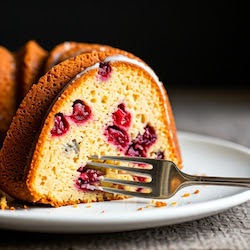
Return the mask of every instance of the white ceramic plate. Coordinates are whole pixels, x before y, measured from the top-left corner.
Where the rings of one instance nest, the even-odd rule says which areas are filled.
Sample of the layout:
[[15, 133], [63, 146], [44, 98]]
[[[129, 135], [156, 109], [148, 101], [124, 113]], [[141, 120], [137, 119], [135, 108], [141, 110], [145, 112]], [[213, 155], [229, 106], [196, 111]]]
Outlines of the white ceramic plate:
[[[219, 213], [237, 205], [247, 202], [250, 198], [250, 190], [245, 188], [218, 186], [193, 186], [182, 189], [173, 197], [167, 200], [162, 200], [168, 204], [163, 207], [156, 207], [150, 200], [134, 198], [121, 201], [113, 201], [78, 205], [77, 207], [71, 206], [67, 206], [58, 208], [42, 207], [34, 207], [26, 209], [20, 208], [13, 210], [0, 210], [0, 228], [6, 229], [27, 231], [65, 233], [93, 233], [114, 232], [143, 229], [175, 224], [198, 219]], [[201, 135], [184, 132], [179, 132], [180, 145], [182, 150], [184, 163], [184, 171], [193, 174], [219, 175], [241, 177], [250, 177], [250, 161], [249, 148], [227, 141]], [[183, 197], [184, 194], [190, 194], [186, 197]], [[195, 194], [196, 189], [200, 191]]]

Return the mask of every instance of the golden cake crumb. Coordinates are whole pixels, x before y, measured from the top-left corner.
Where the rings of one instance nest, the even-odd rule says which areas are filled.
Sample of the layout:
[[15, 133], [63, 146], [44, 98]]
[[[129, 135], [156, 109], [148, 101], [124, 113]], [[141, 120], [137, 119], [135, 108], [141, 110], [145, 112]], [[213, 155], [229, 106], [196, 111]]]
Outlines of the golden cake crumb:
[[200, 190], [196, 189], [193, 194], [198, 194], [200, 192], [198, 191]]
[[142, 207], [141, 207], [136, 210], [140, 211], [142, 210]]
[[171, 206], [176, 206], [177, 204], [177, 202], [171, 202]]
[[166, 202], [156, 201], [155, 203], [155, 207], [162, 207], [167, 206], [167, 203]]
[[2, 196], [0, 200], [0, 206], [1, 210], [4, 210], [9, 209], [9, 205], [8, 207], [6, 196]]
[[184, 197], [189, 197], [190, 195], [190, 193], [185, 193], [181, 196]]

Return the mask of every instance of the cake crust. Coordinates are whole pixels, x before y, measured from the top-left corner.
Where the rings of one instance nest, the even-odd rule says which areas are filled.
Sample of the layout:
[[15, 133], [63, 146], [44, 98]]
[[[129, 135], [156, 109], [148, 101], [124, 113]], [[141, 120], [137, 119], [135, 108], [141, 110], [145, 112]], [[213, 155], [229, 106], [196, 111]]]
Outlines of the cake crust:
[[0, 148], [1, 148], [3, 140], [4, 140], [5, 136], [16, 110], [16, 79], [15, 74], [16, 76], [16, 62], [13, 53], [6, 48], [2, 46], [0, 46], [0, 56], [1, 60], [0, 69]]
[[19, 94], [18, 99], [18, 103], [20, 103], [29, 90], [33, 84], [37, 83], [38, 79], [42, 76], [43, 72], [43, 68], [49, 52], [42, 47], [34, 40], [29, 40], [29, 41], [25, 43], [25, 45], [16, 52], [16, 56], [18, 64], [18, 90]]
[[49, 53], [48, 57], [44, 66], [44, 73], [45, 73], [52, 68], [52, 67], [61, 62], [72, 57], [74, 57], [80, 54], [95, 51], [104, 51], [108, 49], [112, 49], [114, 48], [108, 45], [92, 43], [87, 43], [72, 41], [66, 41], [64, 42], [56, 45]]

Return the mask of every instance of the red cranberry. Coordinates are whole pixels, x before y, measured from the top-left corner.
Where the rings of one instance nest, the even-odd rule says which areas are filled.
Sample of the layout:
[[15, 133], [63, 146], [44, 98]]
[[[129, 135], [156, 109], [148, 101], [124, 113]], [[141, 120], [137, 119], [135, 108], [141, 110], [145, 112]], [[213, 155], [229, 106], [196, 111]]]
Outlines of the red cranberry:
[[104, 81], [108, 79], [110, 76], [111, 72], [111, 68], [109, 64], [109, 62], [100, 62], [98, 72], [98, 74], [100, 78], [100, 80]]
[[145, 189], [140, 187], [136, 189], [137, 192], [141, 192]]
[[138, 144], [134, 142], [132, 142], [132, 143], [127, 150], [125, 154], [128, 156], [142, 157], [146, 157], [146, 151], [144, 147], [139, 144]]
[[68, 131], [69, 127], [69, 123], [68, 122], [62, 113], [59, 113], [55, 115], [54, 121], [54, 125], [51, 131], [51, 134], [54, 136], [59, 136], [64, 134]]
[[131, 114], [126, 111], [125, 109], [125, 105], [123, 103], [119, 105], [118, 104], [118, 109], [114, 112], [112, 116], [114, 123], [116, 126], [121, 127], [128, 128], [130, 126], [131, 120]]
[[[133, 176], [134, 181], [142, 182], [146, 182], [147, 178], [146, 177], [138, 176]], [[141, 192], [145, 189], [140, 187], [136, 189], [137, 192]]]
[[80, 100], [75, 100], [72, 106], [73, 108], [73, 112], [71, 116], [69, 117], [76, 123], [82, 123], [86, 121], [90, 118], [91, 114], [91, 110], [89, 106], [87, 106], [84, 102]]
[[133, 176], [134, 181], [142, 182], [146, 182], [147, 178], [148, 177], [138, 176]]
[[145, 131], [142, 136], [140, 134], [134, 139], [126, 152], [126, 155], [131, 156], [146, 157], [146, 152], [148, 147], [152, 145], [156, 140], [156, 134], [154, 128], [148, 125], [145, 127]]
[[156, 157], [154, 158], [159, 159], [164, 159], [164, 153], [161, 151], [159, 151], [155, 153], [156, 155]]
[[89, 189], [94, 190], [94, 186], [92, 185], [98, 185], [96, 184], [100, 181], [100, 177], [104, 175], [103, 174], [101, 171], [93, 169], [91, 169], [84, 167], [80, 167], [78, 170], [78, 172], [82, 173], [80, 175], [76, 182], [76, 184], [80, 189], [85, 190], [85, 189], [87, 190]]
[[129, 137], [126, 131], [116, 126], [109, 126], [105, 129], [104, 134], [107, 138], [109, 142], [113, 143], [115, 145], [121, 150], [122, 150], [126, 149], [129, 143]]
[[145, 148], [145, 149], [152, 145], [156, 140], [157, 139], [156, 134], [154, 128], [148, 125], [145, 128], [145, 130], [143, 134], [144, 135], [138, 135], [135, 140], [136, 143], [139, 144]]

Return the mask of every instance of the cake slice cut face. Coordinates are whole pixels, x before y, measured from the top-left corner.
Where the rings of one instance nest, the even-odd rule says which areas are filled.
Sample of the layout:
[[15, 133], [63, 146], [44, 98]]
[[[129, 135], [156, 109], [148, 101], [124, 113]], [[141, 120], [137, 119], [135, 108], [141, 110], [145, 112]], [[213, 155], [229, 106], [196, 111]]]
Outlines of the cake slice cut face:
[[[20, 105], [12, 122], [0, 153], [0, 188], [12, 197], [22, 201], [41, 204], [48, 204], [55, 207], [74, 204], [110, 200], [124, 199], [129, 197], [123, 195], [104, 192], [98, 187], [102, 176], [114, 178], [145, 181], [142, 177], [133, 176], [125, 172], [104, 168], [88, 169], [87, 163], [90, 156], [117, 155], [146, 157], [173, 160], [181, 169], [182, 161], [173, 114], [166, 90], [152, 69], [140, 59], [128, 52], [117, 49], [113, 49], [103, 52], [90, 52], [68, 59], [53, 67], [33, 86]], [[117, 186], [120, 188], [131, 189], [131, 187]]]
[[55, 205], [72, 204], [79, 202], [87, 202], [126, 198], [123, 196], [104, 193], [98, 190], [98, 182], [101, 176], [105, 176], [126, 179], [134, 179], [131, 175], [114, 170], [91, 170], [86, 167], [88, 158], [93, 155], [121, 155], [168, 159], [174, 160], [178, 165], [180, 164], [173, 150], [171, 135], [169, 129], [168, 115], [164, 97], [160, 84], [154, 74], [145, 68], [143, 64], [120, 55], [108, 57], [103, 61], [98, 63], [78, 74], [66, 88], [62, 91], [49, 110], [34, 151], [27, 183], [28, 187], [36, 200]]

